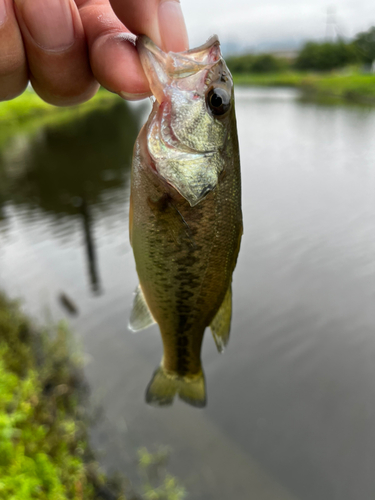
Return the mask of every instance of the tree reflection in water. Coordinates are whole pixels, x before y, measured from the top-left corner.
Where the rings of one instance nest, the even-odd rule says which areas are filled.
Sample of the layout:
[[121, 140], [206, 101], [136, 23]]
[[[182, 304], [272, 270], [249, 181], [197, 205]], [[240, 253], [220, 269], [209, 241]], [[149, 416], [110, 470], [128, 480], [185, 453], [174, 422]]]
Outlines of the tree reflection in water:
[[79, 108], [72, 112], [72, 120], [60, 124], [46, 125], [31, 136], [20, 135], [12, 138], [12, 143], [8, 149], [6, 143], [0, 150], [0, 226], [6, 227], [6, 206], [11, 205], [22, 210], [23, 217], [32, 219], [41, 211], [52, 218], [52, 224], [59, 234], [67, 235], [79, 217], [82, 222], [81, 226], [86, 253], [90, 283], [93, 294], [101, 291], [94, 232], [96, 211], [109, 211], [114, 208], [118, 200], [116, 193], [122, 192], [128, 183], [134, 142], [139, 129], [137, 116], [125, 102], [115, 101], [111, 108], [101, 108], [82, 114]]

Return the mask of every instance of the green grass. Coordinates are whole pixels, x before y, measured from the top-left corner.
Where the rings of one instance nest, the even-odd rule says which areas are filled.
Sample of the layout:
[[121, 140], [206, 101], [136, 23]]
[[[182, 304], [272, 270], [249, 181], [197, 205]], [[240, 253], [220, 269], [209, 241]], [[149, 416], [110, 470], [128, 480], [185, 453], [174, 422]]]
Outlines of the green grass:
[[311, 94], [332, 96], [337, 98], [367, 103], [371, 104], [375, 104], [375, 75], [358, 73], [346, 74], [324, 73], [325, 74], [294, 72], [283, 72], [285, 73], [260, 74], [234, 75], [234, 82], [239, 85], [262, 86], [276, 86], [297, 87]]
[[366, 101], [375, 103], [375, 75], [365, 74], [355, 74], [351, 75], [333, 75], [320, 78], [311, 85], [319, 92], [342, 98], [353, 100]]
[[23, 119], [30, 116], [36, 116], [52, 112], [55, 108], [41, 100], [32, 90], [26, 90], [22, 95], [15, 99], [6, 101], [0, 103], [0, 122], [7, 120]]
[[101, 473], [88, 444], [87, 429], [89, 418], [84, 408], [86, 395], [81, 358], [73, 349], [71, 336], [65, 324], [52, 325], [44, 330], [36, 329], [15, 302], [11, 302], [0, 293], [0, 500], [91, 500], [103, 498], [150, 500], [182, 500], [186, 498], [186, 492], [177, 479], [166, 471], [169, 451], [163, 447], [151, 454], [145, 447], [138, 451], [140, 483], [138, 492], [133, 489], [125, 475], [121, 475], [116, 479], [109, 479]]
[[282, 73], [244, 74], [233, 74], [234, 83], [239, 85], [262, 86], [278, 86], [297, 87], [301, 85], [304, 80], [309, 76], [303, 73], [293, 72], [280, 72]]
[[13, 500], [79, 500], [95, 498], [95, 488], [84, 459], [87, 449], [87, 440], [84, 423], [77, 410], [80, 366], [68, 353], [67, 329], [61, 324], [47, 333], [37, 335], [30, 323], [20, 311], [17, 305], [0, 296], [0, 499]]
[[107, 103], [117, 97], [115, 94], [112, 94], [104, 90], [99, 91], [91, 100], [86, 103], [77, 106], [67, 107], [58, 107], [48, 104], [41, 99], [31, 89], [27, 89], [22, 95], [15, 99], [7, 101], [0, 102], [0, 124], [4, 122], [21, 122], [29, 119], [51, 114], [64, 116], [68, 114], [73, 110], [79, 109], [84, 110], [90, 109], [100, 103]]
[[100, 90], [90, 101], [76, 106], [68, 107], [56, 107], [46, 103], [39, 98], [33, 91], [28, 89], [22, 95], [15, 99], [10, 101], [0, 102], [0, 147], [10, 138], [16, 134], [34, 134], [41, 126], [52, 123], [64, 123], [74, 119], [79, 115], [85, 114], [98, 107], [107, 107], [118, 101], [120, 97], [105, 90]]

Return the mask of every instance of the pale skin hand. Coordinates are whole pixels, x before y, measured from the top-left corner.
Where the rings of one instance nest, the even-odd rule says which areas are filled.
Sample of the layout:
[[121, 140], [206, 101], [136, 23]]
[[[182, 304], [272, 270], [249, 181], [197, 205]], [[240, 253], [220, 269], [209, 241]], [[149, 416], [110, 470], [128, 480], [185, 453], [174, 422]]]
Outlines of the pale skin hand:
[[180, 5], [177, 0], [0, 0], [0, 101], [14, 98], [24, 91], [29, 80], [40, 97], [51, 104], [62, 106], [77, 104], [89, 100], [96, 92], [100, 85], [129, 99], [139, 99], [151, 94], [134, 45], [126, 37], [126, 33], [145, 34], [166, 51], [182, 51], [188, 49], [188, 38]]

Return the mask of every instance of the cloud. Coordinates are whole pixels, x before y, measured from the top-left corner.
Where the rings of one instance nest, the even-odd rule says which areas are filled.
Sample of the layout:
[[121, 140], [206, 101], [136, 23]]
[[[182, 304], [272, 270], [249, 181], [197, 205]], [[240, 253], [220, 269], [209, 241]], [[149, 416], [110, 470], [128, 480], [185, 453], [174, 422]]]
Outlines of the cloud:
[[256, 0], [186, 0], [182, 5], [185, 15], [192, 45], [200, 44], [212, 34], [217, 33], [222, 40], [236, 40], [250, 46], [285, 40], [296, 40], [317, 39], [325, 36], [327, 23], [327, 8], [331, 9], [339, 34], [350, 37], [359, 31], [368, 29], [371, 25], [375, 25], [375, 12], [373, 6], [373, 0], [343, 0], [330, 5], [326, 0], [263, 0], [261, 4]]

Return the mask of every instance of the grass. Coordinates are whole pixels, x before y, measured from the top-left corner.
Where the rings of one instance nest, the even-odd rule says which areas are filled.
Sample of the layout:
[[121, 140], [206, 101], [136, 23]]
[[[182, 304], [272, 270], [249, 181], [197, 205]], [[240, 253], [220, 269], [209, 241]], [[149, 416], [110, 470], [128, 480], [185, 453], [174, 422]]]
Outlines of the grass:
[[79, 362], [68, 353], [67, 328], [62, 324], [50, 329], [49, 333], [37, 334], [28, 320], [20, 311], [17, 305], [0, 296], [0, 499], [15, 500], [21, 498], [25, 500], [37, 499], [42, 500], [89, 500], [95, 498], [95, 488], [99, 477], [93, 481], [87, 462], [88, 447], [84, 421], [80, 415], [78, 396], [82, 390], [80, 368]]
[[0, 103], [0, 121], [11, 120], [25, 118], [28, 116], [36, 116], [53, 111], [53, 107], [40, 99], [35, 93], [28, 89], [22, 95], [15, 99], [6, 101]]
[[264, 86], [282, 86], [299, 88], [310, 94], [331, 96], [337, 98], [371, 104], [375, 104], [375, 75], [355, 73], [350, 74], [328, 73], [319, 74], [315, 73], [289, 72], [282, 73], [234, 75], [234, 82], [239, 85]]
[[351, 75], [332, 75], [321, 78], [316, 82], [312, 82], [313, 89], [321, 93], [355, 101], [357, 100], [362, 102], [375, 103], [375, 75], [367, 74], [353, 74]]
[[135, 491], [124, 475], [111, 481], [101, 472], [88, 445], [87, 428], [89, 421], [85, 408], [86, 388], [84, 384], [81, 357], [73, 354], [71, 337], [65, 323], [53, 325], [42, 331], [35, 328], [16, 303], [10, 301], [0, 294], [0, 500], [88, 500], [105, 499], [128, 500], [184, 500], [186, 492], [177, 479], [169, 474], [166, 469], [169, 453], [165, 448], [152, 453], [143, 447], [138, 453], [140, 481], [140, 493]]
[[306, 74], [295, 72], [280, 72], [282, 73], [244, 74], [233, 74], [234, 83], [239, 85], [262, 86], [278, 86], [297, 87], [301, 85], [304, 80], [307, 76]]
[[117, 97], [115, 94], [112, 94], [104, 90], [99, 91], [91, 100], [86, 103], [77, 106], [67, 107], [58, 107], [48, 104], [38, 97], [31, 89], [27, 89], [22, 95], [15, 99], [6, 101], [0, 103], [0, 123], [5, 122], [9, 123], [14, 121], [21, 122], [30, 119], [51, 114], [63, 116], [76, 109], [86, 110], [98, 105], [100, 103], [107, 103]]
[[18, 133], [33, 134], [40, 126], [51, 123], [63, 123], [75, 119], [77, 114], [81, 115], [89, 112], [93, 109], [100, 107], [107, 107], [118, 101], [120, 97], [105, 90], [100, 90], [90, 101], [76, 106], [68, 107], [56, 107], [46, 103], [41, 99], [29, 88], [19, 97], [10, 101], [0, 102], [0, 148], [9, 138]]

